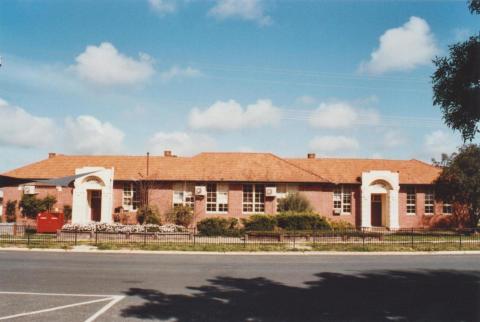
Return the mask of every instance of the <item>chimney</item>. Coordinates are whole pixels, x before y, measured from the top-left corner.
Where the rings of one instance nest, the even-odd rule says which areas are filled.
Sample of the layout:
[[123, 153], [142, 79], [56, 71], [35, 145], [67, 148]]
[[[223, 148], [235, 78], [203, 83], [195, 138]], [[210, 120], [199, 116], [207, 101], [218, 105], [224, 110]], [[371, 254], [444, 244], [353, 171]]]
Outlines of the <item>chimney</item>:
[[58, 154], [51, 152], [49, 154], [48, 152], [48, 157], [49, 159], [54, 157]]
[[316, 157], [315, 153], [308, 153], [307, 155], [307, 159], [315, 159]]
[[165, 150], [164, 153], [164, 157], [172, 157], [172, 151], [170, 150]]

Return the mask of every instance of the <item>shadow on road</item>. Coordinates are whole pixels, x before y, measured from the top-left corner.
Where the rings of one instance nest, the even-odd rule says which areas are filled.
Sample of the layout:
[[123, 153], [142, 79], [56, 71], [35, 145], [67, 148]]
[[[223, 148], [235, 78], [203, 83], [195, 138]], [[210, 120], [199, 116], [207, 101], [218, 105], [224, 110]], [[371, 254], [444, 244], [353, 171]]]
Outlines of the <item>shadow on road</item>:
[[480, 321], [480, 272], [475, 272], [429, 270], [431, 271], [385, 271], [351, 275], [332, 273], [317, 273], [318, 280], [306, 282], [304, 287], [289, 286], [264, 278], [248, 278], [217, 277], [209, 281], [209, 285], [188, 288], [197, 292], [189, 295], [166, 294], [157, 290], [132, 288], [127, 292], [127, 296], [138, 296], [144, 300], [143, 304], [125, 308], [122, 312], [122, 317], [133, 317], [143, 319], [171, 319], [182, 322], [187, 321], [310, 321], [333, 320], [378, 321], [389, 320]]

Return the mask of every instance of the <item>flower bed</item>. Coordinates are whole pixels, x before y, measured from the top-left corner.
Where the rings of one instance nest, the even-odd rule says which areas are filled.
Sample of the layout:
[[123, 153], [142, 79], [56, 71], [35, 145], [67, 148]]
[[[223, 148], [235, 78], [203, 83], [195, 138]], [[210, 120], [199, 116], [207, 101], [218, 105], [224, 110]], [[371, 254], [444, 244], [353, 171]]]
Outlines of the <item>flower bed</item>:
[[127, 225], [116, 223], [109, 224], [103, 223], [98, 223], [93, 222], [85, 224], [65, 224], [60, 231], [65, 232], [98, 232], [119, 233], [126, 234], [135, 233], [152, 232], [165, 233], [186, 232], [187, 230], [185, 227], [173, 224], [158, 225], [154, 224], [136, 225]]

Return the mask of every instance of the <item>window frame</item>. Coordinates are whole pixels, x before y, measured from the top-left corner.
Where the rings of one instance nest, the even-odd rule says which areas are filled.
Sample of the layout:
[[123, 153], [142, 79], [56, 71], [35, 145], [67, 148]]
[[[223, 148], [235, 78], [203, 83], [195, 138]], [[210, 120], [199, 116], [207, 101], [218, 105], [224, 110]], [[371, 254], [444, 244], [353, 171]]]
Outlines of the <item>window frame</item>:
[[[442, 214], [445, 215], [452, 215], [453, 213], [453, 204], [451, 203], [445, 203], [445, 201], [442, 205]], [[450, 211], [445, 212], [446, 207], [450, 209]]]
[[[122, 192], [122, 209], [131, 212], [136, 212], [138, 209], [140, 205], [140, 201], [139, 188], [138, 184], [135, 182], [125, 182], [123, 183]], [[131, 199], [130, 204], [126, 204], [125, 202], [127, 199]], [[128, 195], [126, 195], [126, 192], [128, 192]]]
[[[265, 192], [266, 184], [253, 183], [251, 184], [242, 184], [242, 213], [247, 214], [265, 214]], [[251, 199], [251, 201], [246, 201], [246, 193], [251, 193], [251, 196], [247, 199]], [[245, 189], [248, 185], [252, 188], [250, 192]], [[251, 205], [251, 211], [245, 208]], [[257, 210], [257, 205], [259, 208], [263, 210]], [[263, 194], [263, 198], [261, 198], [262, 196]]]
[[[279, 201], [286, 198], [287, 197], [292, 194], [299, 193], [300, 189], [298, 184], [283, 183], [281, 184], [277, 184], [276, 187], [277, 191], [276, 196], [276, 208], [275, 206], [276, 213], [279, 213], [279, 208], [278, 210], [279, 205]], [[281, 188], [285, 187], [284, 188], [286, 189], [279, 189]], [[282, 192], [279, 191], [282, 190]]]
[[[406, 215], [410, 216], [414, 216], [417, 215], [417, 190], [415, 186], [408, 186], [406, 189]], [[414, 211], [414, 212], [409, 211], [409, 207], [413, 207]], [[413, 203], [412, 200], [408, 197], [412, 197], [413, 199]], [[413, 189], [413, 193], [412, 191]], [[413, 198], [412, 196], [413, 194]]]
[[[229, 207], [229, 200], [228, 198], [229, 188], [228, 184], [220, 183], [207, 183], [206, 187], [207, 187], [206, 203], [205, 205], [206, 213], [213, 214], [227, 214]], [[225, 202], [221, 202], [223, 198]], [[212, 207], [210, 206], [214, 206], [214, 210]]]
[[[180, 206], [185, 206], [191, 208], [193, 211], [195, 208], [195, 183], [184, 182], [182, 183], [174, 183], [172, 187], [173, 192], [172, 199], [172, 208]], [[176, 194], [181, 195], [181, 201], [176, 200]]]
[[[340, 215], [343, 216], [347, 216], [352, 214], [352, 205], [353, 197], [352, 199], [353, 188], [349, 186], [343, 185], [336, 185], [333, 191], [333, 209], [334, 211], [338, 209], [340, 209]], [[348, 207], [350, 211], [345, 211], [346, 207]], [[348, 202], [345, 200], [348, 199]]]
[[[427, 189], [424, 194], [424, 215], [428, 216], [432, 216], [435, 215], [435, 197], [433, 189]], [[427, 211], [427, 207], [432, 210], [431, 212]], [[428, 203], [427, 204], [427, 199], [430, 202]], [[429, 196], [428, 198], [426, 197]]]

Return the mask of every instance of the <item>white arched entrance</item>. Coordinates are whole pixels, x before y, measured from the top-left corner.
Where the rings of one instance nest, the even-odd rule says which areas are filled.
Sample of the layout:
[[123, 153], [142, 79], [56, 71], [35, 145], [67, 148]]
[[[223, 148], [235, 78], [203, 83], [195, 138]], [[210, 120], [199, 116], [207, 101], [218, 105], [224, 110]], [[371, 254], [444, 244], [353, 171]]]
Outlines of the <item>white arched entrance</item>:
[[366, 228], [370, 228], [373, 226], [380, 226], [395, 229], [399, 228], [399, 175], [397, 172], [385, 171], [370, 171], [362, 173], [362, 183], [361, 190], [362, 194], [361, 203], [361, 227]]
[[108, 223], [112, 223], [113, 187], [113, 169], [107, 169], [99, 167], [85, 167], [76, 169], [75, 174], [80, 174], [85, 173], [85, 175], [76, 179], [74, 183], [72, 211], [72, 223], [87, 223], [93, 221]]

